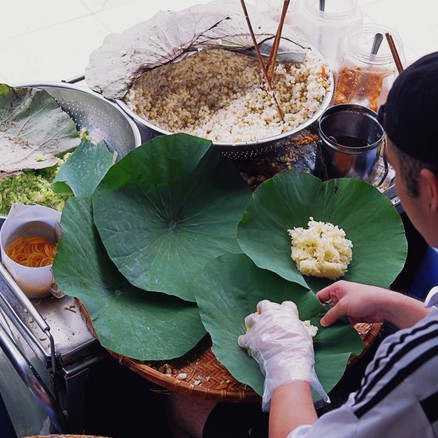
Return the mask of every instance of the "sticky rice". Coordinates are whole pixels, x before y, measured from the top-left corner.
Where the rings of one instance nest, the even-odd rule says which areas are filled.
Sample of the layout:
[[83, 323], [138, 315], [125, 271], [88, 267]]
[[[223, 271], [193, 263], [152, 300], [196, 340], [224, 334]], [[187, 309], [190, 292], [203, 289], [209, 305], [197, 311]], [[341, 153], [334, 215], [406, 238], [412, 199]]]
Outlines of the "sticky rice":
[[315, 221], [310, 217], [307, 229], [300, 227], [289, 229], [288, 232], [291, 238], [291, 258], [296, 264], [297, 268], [303, 275], [328, 278], [334, 280], [344, 276], [352, 259], [352, 242], [346, 238], [345, 231], [337, 226], [330, 223]]

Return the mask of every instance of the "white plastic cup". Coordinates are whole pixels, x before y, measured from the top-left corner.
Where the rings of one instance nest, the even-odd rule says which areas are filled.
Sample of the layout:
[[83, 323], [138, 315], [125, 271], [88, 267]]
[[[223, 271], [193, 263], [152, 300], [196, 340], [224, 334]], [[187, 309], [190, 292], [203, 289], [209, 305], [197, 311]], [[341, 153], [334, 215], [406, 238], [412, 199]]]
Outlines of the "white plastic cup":
[[16, 262], [9, 257], [6, 252], [8, 247], [19, 237], [29, 237], [40, 236], [45, 238], [53, 243], [57, 243], [59, 236], [59, 225], [61, 216], [60, 212], [45, 206], [35, 205], [29, 206], [17, 203], [12, 205], [8, 215], [0, 231], [1, 259], [2, 263], [28, 298], [40, 298], [50, 294], [50, 288], [54, 282], [51, 264], [43, 267], [27, 267]]

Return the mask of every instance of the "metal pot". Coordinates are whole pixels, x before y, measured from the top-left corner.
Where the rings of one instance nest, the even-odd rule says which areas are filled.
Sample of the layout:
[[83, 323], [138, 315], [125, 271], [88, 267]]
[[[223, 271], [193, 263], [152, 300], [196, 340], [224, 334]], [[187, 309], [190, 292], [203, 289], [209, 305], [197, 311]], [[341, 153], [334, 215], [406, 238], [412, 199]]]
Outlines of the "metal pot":
[[315, 173], [323, 179], [343, 177], [350, 177], [364, 180], [369, 182], [373, 181], [377, 162], [380, 156], [384, 141], [384, 131], [377, 119], [377, 113], [364, 106], [353, 104], [334, 105], [322, 114], [318, 128], [319, 139], [315, 169]]

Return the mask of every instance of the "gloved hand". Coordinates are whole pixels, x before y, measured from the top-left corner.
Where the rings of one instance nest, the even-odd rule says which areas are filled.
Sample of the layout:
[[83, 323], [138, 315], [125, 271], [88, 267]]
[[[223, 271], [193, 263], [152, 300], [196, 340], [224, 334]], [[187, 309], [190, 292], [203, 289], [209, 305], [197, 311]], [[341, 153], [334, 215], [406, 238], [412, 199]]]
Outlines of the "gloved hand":
[[263, 374], [265, 375], [264, 390], [262, 401], [262, 410], [266, 413], [269, 409], [273, 390], [282, 385], [295, 381], [306, 381], [310, 383], [313, 389], [317, 391], [324, 401], [328, 402], [329, 398], [319, 381], [314, 370], [314, 359], [313, 340], [299, 317], [297, 307], [294, 302], [286, 301], [281, 304], [274, 303], [264, 299], [257, 306], [257, 313], [250, 314], [245, 319], [247, 330], [246, 334], [239, 336], [238, 341], [239, 346], [247, 349], [249, 354], [257, 361]]

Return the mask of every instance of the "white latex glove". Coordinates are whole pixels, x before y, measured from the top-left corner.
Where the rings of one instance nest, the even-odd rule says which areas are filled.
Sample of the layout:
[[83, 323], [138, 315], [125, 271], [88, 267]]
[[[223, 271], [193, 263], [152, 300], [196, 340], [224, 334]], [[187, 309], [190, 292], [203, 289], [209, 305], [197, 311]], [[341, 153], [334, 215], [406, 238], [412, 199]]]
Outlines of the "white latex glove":
[[292, 302], [286, 301], [281, 304], [271, 302], [263, 299], [257, 306], [257, 312], [249, 315], [245, 319], [247, 330], [246, 334], [239, 336], [238, 341], [239, 346], [247, 349], [249, 354], [257, 361], [265, 378], [262, 402], [262, 408], [264, 412], [269, 411], [271, 398], [273, 390], [282, 385], [295, 381], [307, 381], [315, 391], [317, 391], [324, 401], [328, 402], [329, 398], [319, 381], [314, 370], [314, 359], [313, 340], [299, 318], [297, 306]]

